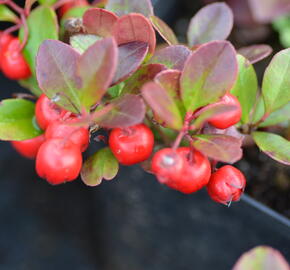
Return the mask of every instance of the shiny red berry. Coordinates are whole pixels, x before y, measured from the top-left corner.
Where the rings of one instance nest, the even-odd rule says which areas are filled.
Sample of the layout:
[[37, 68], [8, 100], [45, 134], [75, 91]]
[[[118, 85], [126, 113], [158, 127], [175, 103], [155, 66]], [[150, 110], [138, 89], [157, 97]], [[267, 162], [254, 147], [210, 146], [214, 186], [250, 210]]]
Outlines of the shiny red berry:
[[226, 204], [226, 205], [232, 201], [238, 201], [243, 192], [246, 185], [246, 181], [245, 177], [241, 171], [234, 167], [230, 165], [226, 165], [217, 170], [215, 173], [213, 173], [207, 186], [208, 193], [211, 198], [215, 201], [219, 203]]
[[66, 112], [65, 110], [61, 108], [49, 99], [46, 95], [42, 94], [39, 98], [36, 103], [35, 112], [36, 119], [39, 126], [44, 130], [46, 129], [51, 122], [60, 119]]
[[59, 11], [59, 16], [62, 17], [63, 17], [65, 13], [69, 11], [71, 9], [77, 7], [84, 6], [88, 6], [89, 4], [87, 0], [76, 0], [66, 3], [60, 7], [58, 13]]
[[8, 34], [5, 33], [0, 31], [0, 54], [1, 58], [5, 49], [8, 45], [14, 38], [12, 35]]
[[226, 95], [222, 97], [222, 99], [218, 102], [217, 103], [221, 104], [225, 104], [229, 105], [236, 106], [236, 109], [232, 111], [226, 112], [221, 115], [215, 116], [208, 120], [209, 123], [215, 127], [221, 129], [225, 129], [239, 122], [241, 118], [242, 112], [241, 106], [238, 100], [235, 96], [230, 94], [226, 94]]
[[109, 145], [111, 150], [120, 163], [124, 165], [130, 165], [134, 164], [139, 163], [148, 159], [152, 152], [154, 144], [154, 137], [152, 132], [146, 125], [142, 124], [137, 124], [139, 125], [132, 126], [126, 129], [116, 128], [112, 130], [109, 136]]
[[18, 38], [13, 38], [6, 47], [3, 48], [1, 58], [1, 65], [2, 71], [8, 78], [17, 80], [24, 79], [25, 79], [31, 76], [31, 72], [29, 67], [20, 50], [20, 42]]
[[42, 135], [40, 135], [31, 139], [24, 140], [20, 141], [11, 141], [12, 146], [23, 156], [31, 159], [35, 158], [40, 147], [43, 143], [45, 141], [45, 137], [43, 133]]
[[36, 170], [39, 176], [47, 180], [51, 184], [55, 185], [75, 180], [78, 176], [80, 172], [82, 165], [82, 156], [79, 147], [71, 142], [64, 139], [49, 139], [42, 144], [38, 152], [36, 159]]
[[80, 148], [81, 152], [83, 152], [87, 149], [89, 142], [89, 132], [88, 127], [73, 125], [79, 120], [76, 118], [69, 118], [65, 120], [57, 120], [50, 123], [46, 130], [45, 135], [46, 139], [56, 138], [60, 138], [67, 139], [78, 146]]

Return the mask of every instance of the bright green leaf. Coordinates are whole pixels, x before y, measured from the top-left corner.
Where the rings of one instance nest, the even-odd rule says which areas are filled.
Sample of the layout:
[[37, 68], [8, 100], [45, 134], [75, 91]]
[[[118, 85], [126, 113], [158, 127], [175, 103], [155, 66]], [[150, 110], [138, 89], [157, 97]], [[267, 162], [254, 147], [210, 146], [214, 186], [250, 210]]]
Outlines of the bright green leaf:
[[17, 18], [18, 19], [14, 12], [9, 9], [6, 5], [2, 4], [0, 6], [0, 21], [15, 22], [17, 22]]
[[56, 0], [38, 0], [39, 3], [42, 4], [52, 5], [58, 1]]

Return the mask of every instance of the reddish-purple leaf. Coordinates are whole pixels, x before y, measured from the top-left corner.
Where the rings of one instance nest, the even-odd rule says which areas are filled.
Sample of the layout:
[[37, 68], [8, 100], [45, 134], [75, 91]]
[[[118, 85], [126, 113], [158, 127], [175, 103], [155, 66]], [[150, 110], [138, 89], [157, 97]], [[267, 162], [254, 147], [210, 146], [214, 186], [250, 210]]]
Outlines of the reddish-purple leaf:
[[140, 93], [140, 89], [145, 83], [153, 80], [158, 73], [166, 69], [164, 65], [160, 64], [147, 64], [138, 69], [138, 71], [134, 74], [127, 80], [122, 92], [127, 93], [136, 94]]
[[130, 76], [139, 68], [148, 52], [148, 45], [147, 43], [136, 41], [138, 42], [132, 42], [120, 45], [118, 48], [118, 63], [116, 72], [113, 80], [113, 84], [116, 84], [126, 79]]
[[158, 17], [153, 15], [154, 16], [150, 16], [150, 20], [153, 25], [155, 29], [169, 45], [174, 45], [178, 44], [178, 41], [172, 29], [162, 20]]
[[186, 61], [191, 54], [193, 52], [186, 47], [182, 45], [177, 45], [173, 46], [169, 46], [165, 48], [163, 48], [155, 52], [155, 53], [150, 60], [149, 63], [157, 63], [164, 64], [167, 68], [172, 69], [182, 70]]
[[104, 37], [109, 36], [111, 35], [112, 29], [114, 25], [118, 19], [118, 17], [113, 13], [104, 9], [98, 8], [94, 8], [86, 11], [83, 17], [83, 24], [89, 34], [93, 34]]
[[112, 33], [116, 39], [118, 44], [122, 44], [130, 42], [137, 41], [148, 43], [149, 47], [149, 51], [152, 55], [155, 49], [156, 43], [156, 38], [155, 33], [150, 21], [145, 17], [143, 15], [139, 14], [132, 13], [132, 14], [122, 16], [118, 20], [114, 26]]
[[142, 122], [144, 118], [146, 110], [145, 104], [140, 96], [127, 94], [111, 102], [108, 106], [112, 106], [108, 113], [107, 113], [102, 116], [95, 119], [95, 122], [102, 127], [111, 128], [121, 127], [120, 128], [128, 127]]
[[190, 47], [197, 44], [202, 44], [208, 42], [216, 40], [225, 40], [229, 35], [232, 29], [233, 25], [233, 14], [230, 8], [224, 3], [214, 3], [204, 7], [192, 18], [188, 29], [187, 36]]
[[44, 93], [49, 97], [54, 99], [57, 104], [70, 111], [75, 112], [79, 112], [81, 109], [81, 104], [79, 98], [79, 93], [80, 81], [76, 74], [77, 68], [77, 64], [80, 58], [80, 54], [68, 45], [62, 42], [54, 40], [46, 40], [41, 45], [38, 52], [36, 60], [36, 75], [39, 86]]
[[192, 138], [194, 139], [193, 146], [199, 151], [210, 158], [215, 160], [232, 164], [236, 162], [242, 158], [242, 147], [241, 149], [242, 144], [241, 140], [231, 136], [225, 135], [215, 134], [217, 135], [196, 135]]
[[81, 97], [82, 105], [89, 109], [90, 107], [101, 99], [107, 90], [111, 83], [116, 70], [118, 54], [117, 46], [115, 40], [110, 37], [98, 41], [87, 49], [82, 55], [79, 62], [78, 68], [78, 72], [81, 78], [83, 83], [82, 88], [82, 92]]
[[141, 88], [142, 95], [145, 100], [160, 119], [164, 121], [168, 127], [178, 130], [182, 129], [183, 122], [178, 108], [173, 98], [169, 92], [157, 83], [153, 82], [148, 82]]
[[267, 57], [272, 53], [273, 49], [268, 45], [262, 44], [258, 44], [260, 45], [254, 45], [246, 47], [240, 48], [238, 51], [239, 55], [240, 54], [249, 60], [251, 64], [253, 64], [262, 60]]
[[260, 23], [270, 23], [271, 21], [279, 16], [286, 14], [290, 11], [290, 4], [289, 0], [263, 0], [262, 4], [260, 0], [249, 0], [249, 3], [254, 19]]
[[125, 0], [109, 0], [108, 4], [106, 5], [106, 9], [115, 13], [119, 16], [121, 16], [132, 13], [138, 13], [142, 14], [146, 17], [153, 15], [153, 8], [151, 2], [151, 0], [129, 0], [131, 1]]
[[233, 87], [236, 81], [238, 73], [238, 64], [234, 47], [228, 41], [214, 41], [209, 43], [208, 43], [201, 46], [193, 52], [186, 62], [181, 77], [181, 96], [185, 106], [188, 111], [194, 111], [198, 108], [214, 102], [224, 95]]

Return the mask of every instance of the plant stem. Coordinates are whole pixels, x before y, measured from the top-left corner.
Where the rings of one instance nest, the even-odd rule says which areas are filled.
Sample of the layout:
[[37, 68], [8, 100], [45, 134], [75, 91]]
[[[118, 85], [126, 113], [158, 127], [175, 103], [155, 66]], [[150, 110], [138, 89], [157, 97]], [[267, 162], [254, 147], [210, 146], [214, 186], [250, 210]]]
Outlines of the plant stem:
[[21, 14], [21, 21], [23, 25], [24, 29], [24, 36], [20, 47], [20, 51], [22, 51], [26, 45], [27, 41], [28, 41], [29, 33], [29, 29], [27, 24], [26, 17], [24, 14]]
[[3, 33], [8, 34], [9, 34], [20, 29], [21, 25], [21, 23], [14, 25], [4, 30]]

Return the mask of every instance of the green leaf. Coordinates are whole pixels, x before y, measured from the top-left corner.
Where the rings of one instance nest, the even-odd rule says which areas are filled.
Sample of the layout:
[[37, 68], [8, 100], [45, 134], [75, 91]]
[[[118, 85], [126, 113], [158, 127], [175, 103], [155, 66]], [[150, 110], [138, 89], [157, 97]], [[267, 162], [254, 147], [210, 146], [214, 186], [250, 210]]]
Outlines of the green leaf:
[[64, 25], [64, 23], [67, 19], [72, 18], [82, 18], [82, 17], [86, 11], [91, 7], [89, 6], [77, 6], [79, 7], [74, 7], [70, 9], [66, 12], [65, 13], [61, 20], [61, 25]]
[[15, 22], [13, 23], [17, 22], [17, 18], [18, 19], [15, 13], [9, 9], [6, 5], [2, 4], [0, 6], [0, 21]]
[[105, 147], [96, 152], [95, 154], [87, 159], [83, 165], [81, 175], [82, 180], [86, 185], [91, 186], [95, 186], [100, 185], [103, 179], [107, 180], [111, 180], [117, 175], [119, 168], [118, 162], [108, 147]]
[[56, 0], [38, 0], [39, 3], [44, 5], [44, 4], [48, 5], [52, 5], [58, 1]]
[[116, 98], [120, 96], [122, 92], [122, 90], [125, 84], [126, 83], [122, 82], [108, 89], [109, 96], [110, 95], [112, 98]]
[[253, 67], [247, 59], [240, 55], [237, 56], [239, 67], [239, 71], [238, 78], [231, 92], [233, 94], [237, 97], [241, 105], [242, 109], [242, 113], [241, 122], [245, 124], [245, 123], [249, 123], [251, 110], [252, 110], [255, 104], [256, 100], [257, 93], [258, 87], [258, 83], [256, 73]]
[[262, 91], [265, 103], [266, 111], [268, 114], [282, 107], [287, 104], [290, 100], [290, 49], [285, 49], [276, 54], [267, 68], [264, 75], [262, 86]]
[[19, 84], [25, 88], [29, 89], [34, 95], [39, 96], [43, 93], [42, 92], [38, 85], [38, 83], [36, 77], [37, 76], [30, 76], [29, 78], [22, 80], [18, 80]]
[[[44, 40], [51, 39], [58, 39], [58, 29], [57, 18], [54, 10], [46, 6], [40, 6], [32, 11], [29, 16], [27, 20], [28, 25], [29, 29], [29, 36], [28, 41], [24, 49], [24, 55], [33, 73], [35, 73], [35, 68], [36, 64], [35, 61], [38, 50], [41, 44]], [[21, 40], [23, 40], [24, 34], [24, 30], [22, 26], [19, 36]]]
[[290, 101], [287, 105], [276, 111], [270, 114], [270, 116], [263, 122], [258, 126], [260, 127], [266, 127], [275, 125], [286, 121], [290, 120]]
[[261, 94], [257, 99], [255, 106], [254, 104], [254, 109], [252, 113], [251, 119], [251, 123], [257, 123], [263, 116], [265, 112], [265, 107], [263, 97]]
[[82, 54], [85, 51], [92, 45], [97, 41], [101, 39], [101, 38], [95, 35], [91, 35], [85, 34], [87, 35], [81, 34], [77, 34], [79, 35], [74, 35], [71, 37], [70, 38], [70, 45], [80, 53]]
[[253, 133], [253, 137], [256, 143], [261, 150], [266, 154], [275, 160], [281, 163], [288, 165], [290, 165], [290, 142], [282, 137], [278, 135], [266, 132], [260, 132], [258, 131]]
[[7, 99], [2, 101], [0, 104], [0, 139], [9, 141], [14, 140], [23, 140], [30, 139], [39, 135], [43, 132], [40, 129], [37, 125], [35, 120], [34, 115], [35, 104], [30, 101], [22, 99]]

